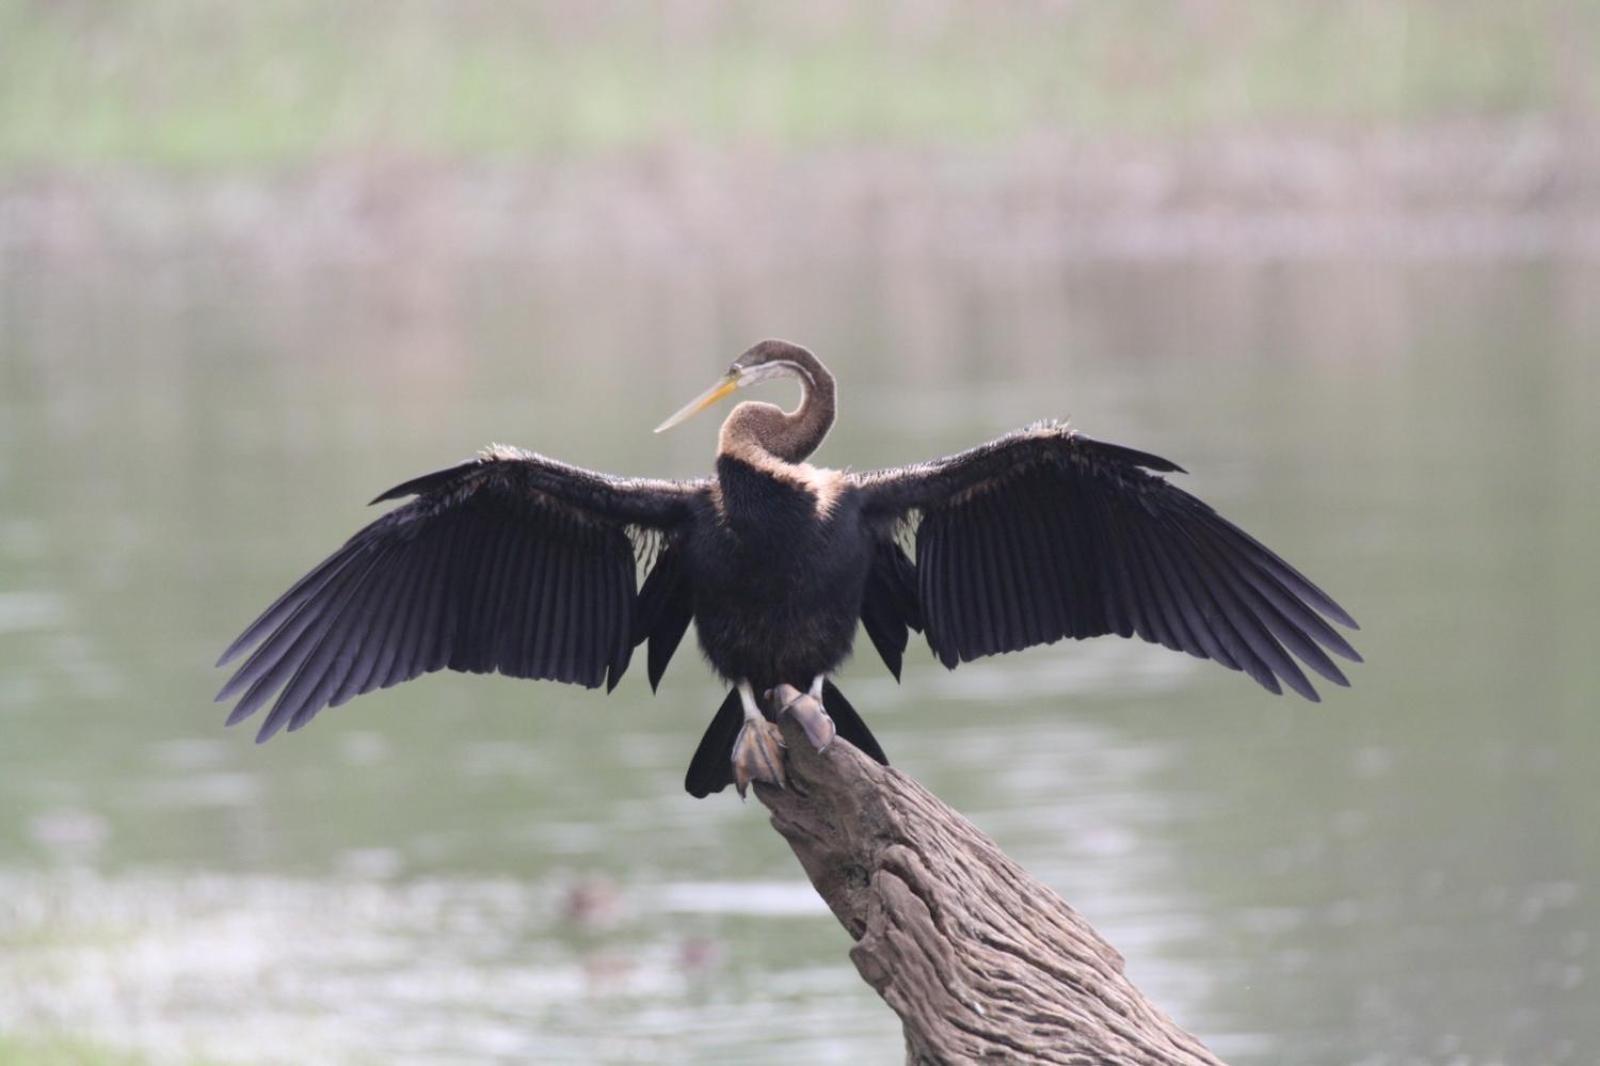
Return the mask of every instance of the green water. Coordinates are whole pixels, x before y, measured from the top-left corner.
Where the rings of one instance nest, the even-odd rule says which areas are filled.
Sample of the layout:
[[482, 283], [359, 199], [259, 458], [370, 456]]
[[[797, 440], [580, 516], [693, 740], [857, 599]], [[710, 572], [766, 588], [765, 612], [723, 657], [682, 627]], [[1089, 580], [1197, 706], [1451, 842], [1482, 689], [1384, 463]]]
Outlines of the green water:
[[168, 1062], [892, 1062], [902, 1055], [897, 1023], [846, 962], [846, 941], [755, 804], [687, 798], [681, 773], [720, 692], [687, 644], [653, 698], [638, 666], [614, 695], [494, 678], [437, 676], [358, 700], [263, 748], [221, 725], [212, 659], [261, 605], [368, 518], [364, 499], [497, 439], [615, 472], [694, 476], [708, 468], [715, 418], [657, 439], [649, 431], [755, 338], [773, 333], [810, 343], [842, 379], [843, 419], [819, 460], [864, 468], [948, 452], [1045, 415], [1182, 462], [1188, 485], [1314, 575], [1363, 622], [1353, 686], [1318, 705], [1265, 695], [1237, 673], [1126, 641], [1056, 646], [943, 672], [918, 648], [898, 688], [866, 645], [841, 679], [897, 763], [971, 817], [1124, 950], [1133, 980], [1232, 1063], [1590, 1063], [1600, 1056], [1599, 929], [1600, 476], [1600, 271], [1578, 262], [1089, 265], [993, 271], [977, 260], [905, 265], [863, 251], [746, 273], [709, 264], [327, 264], [293, 271], [214, 248], [175, 257], [5, 258], [0, 297], [0, 1034], [25, 1049], [64, 1039]]

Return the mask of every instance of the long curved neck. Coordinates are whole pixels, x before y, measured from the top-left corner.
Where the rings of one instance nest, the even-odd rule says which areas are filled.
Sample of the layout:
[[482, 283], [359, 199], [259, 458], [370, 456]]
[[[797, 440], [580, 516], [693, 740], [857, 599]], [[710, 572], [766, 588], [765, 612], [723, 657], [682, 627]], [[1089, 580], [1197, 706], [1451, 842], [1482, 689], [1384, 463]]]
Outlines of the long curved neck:
[[835, 381], [830, 372], [810, 353], [801, 351], [793, 357], [802, 389], [802, 400], [796, 409], [783, 415], [782, 428], [774, 440], [763, 442], [773, 454], [786, 461], [796, 463], [803, 461], [819, 447], [833, 425], [837, 411]]
[[834, 377], [816, 358], [803, 350], [797, 350], [782, 361], [802, 386], [802, 398], [798, 407], [789, 413], [765, 403], [744, 403], [737, 406], [723, 425], [718, 451], [736, 456], [757, 448], [786, 463], [801, 463], [819, 447], [833, 424], [837, 409]]

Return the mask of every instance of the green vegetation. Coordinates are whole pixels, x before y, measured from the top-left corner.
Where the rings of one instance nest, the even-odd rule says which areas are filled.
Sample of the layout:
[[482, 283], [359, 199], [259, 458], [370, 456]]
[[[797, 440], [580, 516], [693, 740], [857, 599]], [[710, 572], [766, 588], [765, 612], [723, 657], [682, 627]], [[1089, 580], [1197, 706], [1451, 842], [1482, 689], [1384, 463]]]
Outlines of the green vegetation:
[[112, 1050], [75, 1039], [42, 1039], [24, 1041], [0, 1036], [0, 1066], [142, 1066], [145, 1061], [142, 1057]]
[[851, 5], [740, 5], [723, 8], [437, 0], [284, 0], [255, 6], [212, 0], [0, 0], [0, 166], [129, 163], [203, 167], [279, 164], [371, 153], [527, 159], [641, 149], [679, 143], [787, 148], [856, 143], [965, 143], [1046, 129], [1085, 132], [1181, 133], [1228, 123], [1403, 121], [1534, 110], [1593, 111], [1600, 97], [1590, 58], [1600, 52], [1600, 6], [1571, 0], [1413, 0], [1291, 4], [1270, 0], [1222, 0], [1184, 4]]

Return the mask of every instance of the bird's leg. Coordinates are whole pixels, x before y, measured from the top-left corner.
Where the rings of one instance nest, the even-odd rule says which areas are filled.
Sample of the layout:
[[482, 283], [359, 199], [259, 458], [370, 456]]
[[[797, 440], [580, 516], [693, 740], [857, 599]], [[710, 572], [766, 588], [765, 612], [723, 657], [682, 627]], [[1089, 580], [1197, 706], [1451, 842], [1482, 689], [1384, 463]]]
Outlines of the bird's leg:
[[835, 724], [824, 708], [822, 697], [824, 675], [819, 674], [813, 681], [809, 692], [803, 693], [788, 684], [777, 685], [770, 695], [778, 709], [779, 714], [789, 713], [799, 723], [812, 744], [819, 753], [826, 751], [836, 736]]
[[735, 741], [732, 758], [735, 785], [741, 797], [745, 797], [750, 781], [761, 781], [781, 788], [786, 786], [786, 776], [784, 771], [781, 734], [775, 725], [767, 720], [761, 711], [752, 687], [748, 681], [740, 681], [737, 686], [743, 708], [745, 721]]

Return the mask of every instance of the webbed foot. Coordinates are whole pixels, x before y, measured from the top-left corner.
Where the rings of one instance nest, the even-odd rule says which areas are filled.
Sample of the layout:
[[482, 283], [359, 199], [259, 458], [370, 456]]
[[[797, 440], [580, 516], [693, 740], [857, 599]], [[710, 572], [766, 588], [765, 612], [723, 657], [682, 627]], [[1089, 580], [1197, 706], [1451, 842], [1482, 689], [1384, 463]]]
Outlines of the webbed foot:
[[743, 799], [751, 782], [759, 781], [781, 788], [786, 787], [787, 783], [783, 760], [783, 745], [778, 727], [761, 716], [746, 719], [735, 741], [732, 758], [734, 781], [739, 794]]
[[836, 728], [832, 719], [826, 712], [820, 697], [820, 678], [819, 683], [813, 686], [816, 691], [808, 693], [802, 692], [787, 684], [781, 684], [772, 690], [769, 696], [778, 708], [778, 715], [789, 714], [800, 724], [808, 739], [819, 753], [825, 752], [836, 737]]

